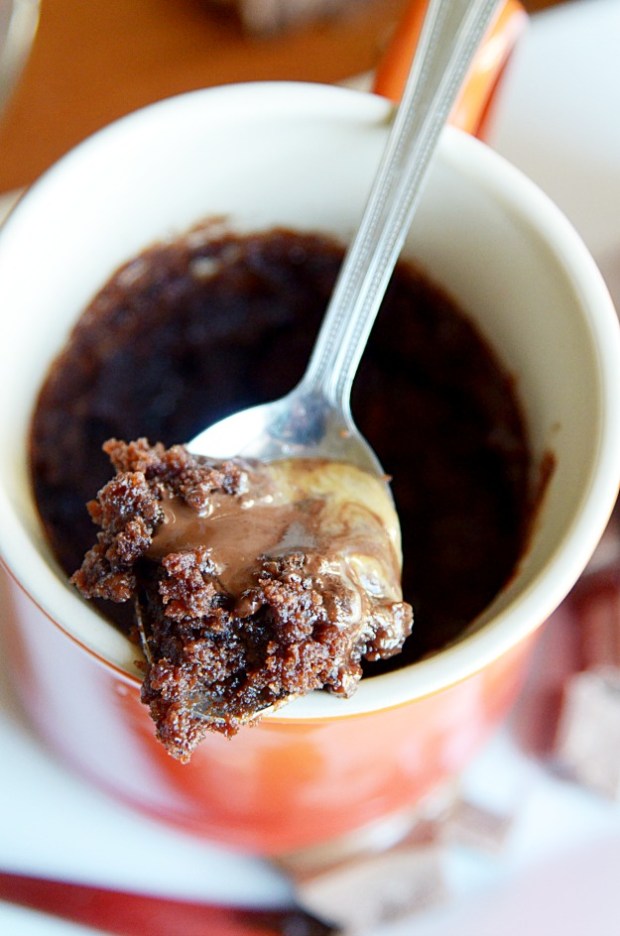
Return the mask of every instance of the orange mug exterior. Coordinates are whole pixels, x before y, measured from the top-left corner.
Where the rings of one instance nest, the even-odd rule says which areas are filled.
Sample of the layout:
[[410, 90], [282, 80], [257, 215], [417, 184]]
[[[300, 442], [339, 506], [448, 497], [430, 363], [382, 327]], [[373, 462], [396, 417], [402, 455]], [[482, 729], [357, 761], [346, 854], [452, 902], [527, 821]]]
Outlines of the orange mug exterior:
[[139, 685], [67, 637], [12, 580], [12, 606], [6, 620], [9, 658], [23, 706], [42, 737], [79, 772], [131, 806], [185, 830], [251, 852], [272, 855], [328, 841], [404, 811], [462, 770], [509, 709], [521, 687], [534, 636], [528, 637], [485, 668], [439, 692], [399, 706], [358, 715], [341, 717], [311, 721], [267, 719], [257, 726], [244, 728], [232, 741], [213, 734], [202, 743], [187, 766], [174, 761], [155, 738], [149, 714], [141, 702]]
[[[527, 14], [518, 0], [504, 0], [470, 68], [467, 78], [451, 114], [450, 123], [477, 136], [482, 136], [490, 104], [514, 47], [527, 22]], [[394, 101], [400, 100], [414, 54], [427, 6], [426, 0], [413, 0], [406, 10], [376, 71], [373, 91]]]

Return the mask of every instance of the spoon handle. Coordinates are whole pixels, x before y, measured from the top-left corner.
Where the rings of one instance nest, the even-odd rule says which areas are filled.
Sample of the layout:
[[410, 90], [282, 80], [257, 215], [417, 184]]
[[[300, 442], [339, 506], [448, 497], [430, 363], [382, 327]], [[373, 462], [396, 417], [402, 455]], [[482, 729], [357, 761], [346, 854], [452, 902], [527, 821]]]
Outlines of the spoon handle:
[[302, 395], [319, 396], [348, 414], [350, 389], [364, 348], [412, 220], [435, 146], [478, 46], [499, 4], [497, 0], [430, 0], [414, 61], [357, 234], [346, 255], [306, 373], [299, 388]]

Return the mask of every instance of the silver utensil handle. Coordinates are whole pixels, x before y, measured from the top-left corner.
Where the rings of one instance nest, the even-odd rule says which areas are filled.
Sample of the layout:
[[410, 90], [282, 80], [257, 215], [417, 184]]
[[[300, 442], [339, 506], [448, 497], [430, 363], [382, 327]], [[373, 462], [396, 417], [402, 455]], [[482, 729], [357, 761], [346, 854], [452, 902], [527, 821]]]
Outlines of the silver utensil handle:
[[414, 61], [363, 216], [358, 232], [347, 252], [307, 370], [299, 388], [302, 395], [319, 395], [348, 412], [350, 390], [359, 362], [391, 275], [409, 230], [437, 141], [465, 78], [467, 70], [499, 4], [499, 0], [430, 0]]

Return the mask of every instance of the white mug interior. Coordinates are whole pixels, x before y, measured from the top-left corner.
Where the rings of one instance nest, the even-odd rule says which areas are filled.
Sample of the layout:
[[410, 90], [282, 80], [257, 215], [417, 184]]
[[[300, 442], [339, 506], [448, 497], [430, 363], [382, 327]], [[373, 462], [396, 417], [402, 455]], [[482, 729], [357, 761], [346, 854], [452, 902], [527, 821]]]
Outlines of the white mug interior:
[[[155, 241], [176, 237], [201, 220], [221, 216], [231, 230], [250, 231], [279, 226], [329, 233], [346, 242], [354, 231], [389, 127], [392, 105], [372, 95], [325, 86], [270, 82], [195, 92], [156, 104], [119, 121], [80, 145], [43, 176], [23, 197], [0, 233], [0, 307], [3, 311], [0, 477], [0, 545], [5, 563], [32, 598], [69, 636], [131, 680], [137, 680], [136, 647], [78, 596], [54, 560], [40, 526], [29, 483], [27, 438], [32, 409], [45, 372], [84, 307], [117, 267]], [[512, 580], [458, 643], [430, 658], [385, 675], [364, 680], [346, 708], [349, 714], [401, 703], [447, 686], [478, 670], [524, 638], [548, 617], [576, 581], [600, 537], [615, 499], [620, 471], [620, 342], [617, 319], [604, 283], [585, 247], [563, 216], [537, 188], [484, 144], [450, 128], [444, 134], [404, 252], [453, 295], [475, 321], [511, 374], [524, 410], [534, 460], [533, 485], [542, 461], [551, 454], [555, 465], [538, 511], [531, 541]], [[284, 708], [275, 718], [338, 717], [344, 703], [320, 692]]]

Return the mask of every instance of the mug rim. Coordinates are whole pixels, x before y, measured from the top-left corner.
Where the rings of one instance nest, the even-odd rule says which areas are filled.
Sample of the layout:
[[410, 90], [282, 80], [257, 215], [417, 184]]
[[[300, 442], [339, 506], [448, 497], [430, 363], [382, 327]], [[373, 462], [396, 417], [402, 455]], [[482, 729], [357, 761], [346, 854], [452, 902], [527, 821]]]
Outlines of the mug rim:
[[[345, 705], [326, 693], [314, 693], [267, 717], [280, 722], [343, 718], [406, 704], [458, 683], [489, 665], [532, 633], [561, 602], [583, 570], [604, 529], [614, 503], [620, 476], [620, 330], [614, 307], [602, 277], [583, 242], [566, 217], [538, 187], [487, 145], [452, 127], [445, 128], [437, 156], [484, 189], [524, 223], [534, 228], [562, 267], [589, 318], [599, 374], [600, 422], [598, 429], [599, 448], [590, 475], [570, 524], [545, 566], [507, 606], [493, 612], [494, 603], [476, 619], [478, 626], [438, 653], [385, 674], [365, 679]], [[160, 101], [126, 115], [80, 143], [35, 182], [13, 210], [0, 235], [0, 254], [14, 222], [48, 187], [63, 183], [63, 173], [70, 170], [72, 160], [81, 158], [133, 122], [158, 120], [165, 109], [218, 99], [221, 106], [247, 113], [261, 101], [275, 107], [294, 97], [295, 109], [317, 107], [317, 113], [327, 106], [338, 109], [350, 120], [388, 121], [394, 105], [374, 95], [350, 89], [297, 82], [253, 82], [192, 91]], [[107, 655], [84, 642], [68, 624], [64, 607], [103, 619], [79, 597], [40, 553], [0, 482], [0, 553], [13, 578], [58, 629], [120, 678], [137, 685], [142, 681], [138, 671], [117, 662], [127, 656], [128, 639], [109, 624], [112, 647]], [[29, 569], [33, 561], [41, 576], [30, 587], [25, 584], [33, 577]]]

